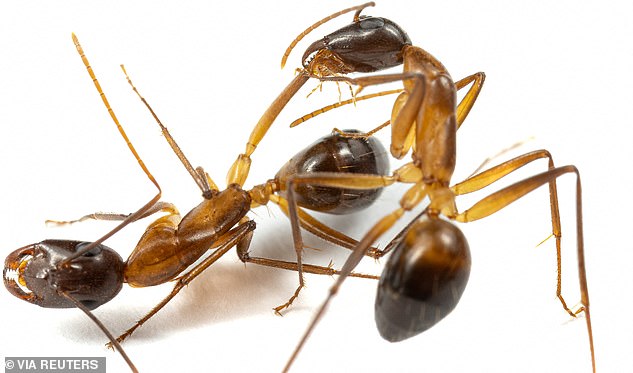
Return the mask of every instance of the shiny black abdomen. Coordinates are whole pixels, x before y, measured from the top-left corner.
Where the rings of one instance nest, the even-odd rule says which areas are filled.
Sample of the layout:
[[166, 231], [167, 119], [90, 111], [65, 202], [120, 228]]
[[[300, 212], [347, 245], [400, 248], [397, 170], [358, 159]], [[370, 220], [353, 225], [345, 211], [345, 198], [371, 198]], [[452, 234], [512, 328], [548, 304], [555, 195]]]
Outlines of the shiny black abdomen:
[[382, 337], [391, 342], [401, 341], [427, 330], [449, 314], [456, 306], [465, 288], [470, 274], [471, 260], [468, 244], [463, 234], [455, 225], [441, 219], [424, 217], [414, 223], [388, 259], [380, 279], [375, 305], [375, 318], [377, 327]]

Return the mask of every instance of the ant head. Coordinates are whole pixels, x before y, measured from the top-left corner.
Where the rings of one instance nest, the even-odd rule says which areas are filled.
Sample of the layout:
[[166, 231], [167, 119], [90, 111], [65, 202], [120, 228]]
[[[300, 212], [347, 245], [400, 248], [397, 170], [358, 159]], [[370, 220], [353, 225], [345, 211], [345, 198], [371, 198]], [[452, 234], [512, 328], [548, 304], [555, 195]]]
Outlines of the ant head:
[[3, 276], [5, 286], [10, 293], [19, 298], [42, 307], [53, 308], [72, 308], [76, 305], [64, 296], [64, 293], [71, 296], [89, 309], [94, 309], [112, 299], [122, 289], [124, 263], [120, 255], [113, 250], [103, 245], [98, 245], [89, 251], [67, 263], [62, 262], [67, 258], [90, 243], [86, 242], [65, 240], [46, 240], [39, 243], [26, 246], [15, 251], [8, 255], [5, 261]]
[[411, 226], [390, 257], [381, 276], [375, 304], [375, 318], [378, 330], [383, 338], [393, 342], [400, 341], [418, 334], [430, 328], [451, 312], [457, 304], [464, 290], [470, 274], [471, 260], [469, 246], [463, 233], [454, 225], [438, 218], [423, 216]]
[[402, 50], [405, 45], [411, 45], [411, 40], [402, 28], [388, 19], [377, 17], [361, 17], [359, 20], [334, 32], [315, 42], [306, 49], [302, 59], [304, 68], [311, 72], [318, 70], [320, 65], [327, 64], [327, 58], [322, 55], [324, 51], [328, 52], [328, 58], [334, 58], [340, 67], [338, 70], [326, 65], [331, 74], [346, 74], [352, 72], [374, 72], [402, 64]]

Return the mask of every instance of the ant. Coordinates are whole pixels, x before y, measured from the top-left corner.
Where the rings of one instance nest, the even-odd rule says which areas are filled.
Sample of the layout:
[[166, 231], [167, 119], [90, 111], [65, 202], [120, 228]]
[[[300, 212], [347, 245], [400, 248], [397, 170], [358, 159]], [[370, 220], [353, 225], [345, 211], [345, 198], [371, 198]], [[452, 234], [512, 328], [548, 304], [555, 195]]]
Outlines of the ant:
[[[117, 349], [133, 372], [137, 369], [119, 344], [160, 310], [184, 287], [235, 246], [241, 261], [299, 272], [300, 285], [287, 302], [275, 308], [276, 313], [290, 306], [303, 286], [302, 272], [334, 276], [340, 272], [332, 268], [301, 263], [302, 242], [300, 226], [324, 239], [350, 249], [357, 245], [357, 241], [315, 219], [305, 209], [335, 214], [346, 214], [366, 208], [379, 197], [383, 188], [357, 188], [324, 187], [304, 183], [296, 188], [291, 181], [299, 175], [320, 175], [316, 178], [324, 184], [339, 174], [355, 174], [359, 181], [373, 176], [389, 178], [389, 161], [386, 150], [376, 138], [344, 137], [334, 133], [317, 141], [290, 159], [273, 178], [248, 190], [243, 190], [241, 183], [230, 181], [226, 189], [221, 190], [201, 167], [194, 168], [143, 96], [139, 93], [122, 65], [128, 83], [153, 116], [168, 143], [201, 190], [203, 201], [183, 217], [173, 204], [161, 201], [162, 190], [130, 141], [107, 99], [77, 37], [72, 34], [73, 43], [109, 114], [130, 151], [147, 177], [157, 189], [157, 194], [133, 214], [117, 214], [95, 213], [70, 221], [47, 221], [55, 224], [64, 225], [91, 219], [122, 220], [117, 226], [94, 242], [67, 240], [46, 240], [17, 249], [6, 257], [3, 275], [5, 287], [14, 296], [39, 306], [51, 308], [78, 308], [94, 321], [110, 341], [108, 345]], [[174, 289], [148, 313], [116, 339], [91, 311], [114, 298], [126, 282], [133, 287], [146, 287], [160, 284], [175, 280]], [[287, 215], [292, 216], [291, 224], [297, 263], [249, 255], [249, 246], [256, 223], [245, 215], [253, 208], [269, 202], [277, 204]], [[129, 224], [157, 213], [165, 214], [151, 223], [126, 261], [115, 251], [102, 243]], [[350, 273], [356, 277], [377, 279], [376, 276]], [[245, 181], [248, 171], [244, 171], [236, 178]], [[379, 256], [378, 249], [373, 248], [368, 255]]]
[[[365, 8], [375, 6], [375, 2], [369, 2], [336, 12], [320, 20], [307, 28], [294, 39], [285, 51], [280, 66], [284, 67], [291, 52], [298, 42], [316, 28], [335, 18], [354, 11], [353, 23], [336, 31], [313, 43], [307, 48], [302, 57], [302, 68], [296, 70], [296, 76], [271, 104], [256, 124], [247, 142], [244, 153], [240, 154], [230, 169], [227, 179], [242, 184], [251, 164], [251, 156], [277, 117], [290, 100], [310, 78], [316, 78], [322, 81], [342, 81], [351, 85], [355, 82], [343, 77], [346, 74], [360, 72], [364, 73], [375, 72], [398, 66], [403, 63], [403, 46], [412, 44], [410, 38], [402, 28], [390, 20], [384, 18], [360, 16]], [[485, 79], [485, 73], [478, 72], [455, 83], [458, 90], [472, 84], [459, 109], [459, 123], [463, 122], [476, 100]], [[407, 93], [399, 89], [357, 97], [364, 85], [360, 84], [360, 88], [353, 94], [354, 98], [317, 111], [319, 113], [344, 104], [395, 93], [402, 93], [397, 100], [401, 106], [406, 99]], [[413, 131], [407, 135], [407, 147], [396, 154], [392, 149], [392, 154], [398, 159], [402, 158], [413, 141]], [[292, 123], [291, 128], [315, 115], [311, 113]], [[445, 71], [439, 61], [428, 55], [433, 64]], [[358, 82], [366, 85], [379, 84], [370, 80]], [[399, 75], [389, 77], [394, 80], [400, 79]], [[345, 136], [345, 132], [337, 130], [341, 135]], [[379, 129], [389, 124], [385, 123]]]
[[[403, 194], [398, 208], [383, 217], [370, 228], [344, 264], [340, 274], [287, 362], [284, 371], [288, 371], [347, 276], [351, 273], [375, 242], [408, 211], [413, 211], [424, 199], [429, 198], [429, 205], [388, 245], [392, 251], [380, 278], [375, 305], [375, 318], [378, 331], [384, 339], [393, 342], [404, 340], [431, 328], [455, 308], [466, 286], [471, 268], [470, 250], [465, 236], [453, 222], [468, 223], [491, 215], [545, 184], [549, 186], [552, 232], [556, 242], [557, 262], [557, 278], [556, 294], [565, 311], [572, 317], [584, 312], [589, 342], [592, 368], [595, 373], [595, 357], [584, 256], [581, 183], [579, 170], [573, 165], [555, 167], [551, 154], [546, 149], [530, 152], [473, 175], [458, 183], [450, 185], [456, 162], [456, 134], [475, 102], [485, 78], [484, 73], [477, 73], [457, 82], [453, 81], [446, 68], [428, 52], [412, 44], [404, 30], [385, 18], [358, 16], [361, 11], [375, 3], [367, 3], [357, 7], [353, 22], [309, 46], [303, 55], [303, 70], [299, 73], [326, 81], [342, 82], [358, 87], [356, 94], [368, 86], [403, 81], [404, 87], [394, 104], [391, 119], [385, 125], [391, 124], [391, 155], [400, 160], [411, 150], [412, 161], [401, 167], [414, 180], [406, 180], [414, 184]], [[576, 178], [576, 201], [577, 251], [581, 306], [575, 311], [568, 307], [561, 293], [561, 229], [556, 180], [565, 174], [574, 174]], [[538, 159], [548, 159], [547, 170], [494, 192], [465, 210], [458, 210], [455, 202], [457, 196], [477, 191], [493, 184], [505, 176]], [[360, 183], [351, 175], [338, 174], [325, 181], [316, 175], [298, 176], [292, 180], [297, 186], [306, 183], [327, 186], [371, 188], [384, 184], [385, 177], [369, 176]], [[385, 68], [402, 63], [405, 70], [401, 73], [350, 78], [345, 75], [354, 72], [373, 72], [381, 69], [382, 65], [375, 62], [384, 63]], [[282, 66], [295, 44], [315, 28], [331, 18], [327, 18], [309, 27], [293, 41], [282, 59]], [[473, 86], [458, 104], [456, 91], [473, 82]], [[403, 182], [395, 174], [392, 182]], [[385, 35], [398, 35], [386, 41]], [[327, 111], [327, 107], [316, 112]]]

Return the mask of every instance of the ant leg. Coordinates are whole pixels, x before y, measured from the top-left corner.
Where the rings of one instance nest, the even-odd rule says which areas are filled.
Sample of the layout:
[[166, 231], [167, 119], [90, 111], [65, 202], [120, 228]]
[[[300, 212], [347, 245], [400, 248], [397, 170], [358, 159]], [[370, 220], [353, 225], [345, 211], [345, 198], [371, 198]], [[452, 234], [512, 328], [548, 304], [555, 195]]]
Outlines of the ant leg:
[[[455, 185], [451, 188], [456, 195], [471, 193], [487, 186], [527, 164], [538, 159], [544, 158], [548, 158], [548, 169], [554, 169], [554, 164], [550, 153], [546, 150], [539, 150], [522, 155], [469, 178], [462, 182]], [[555, 238], [556, 243], [557, 261], [557, 281], [556, 294], [564, 309], [570, 316], [574, 317], [583, 310], [574, 311], [570, 310], [562, 294], [561, 241], [562, 236], [561, 229], [557, 190], [555, 180], [549, 181], [550, 195], [550, 201], [552, 221], [552, 234]], [[461, 213], [466, 214], [467, 212]]]
[[[400, 207], [382, 218], [368, 231], [348, 258], [341, 269], [340, 274], [335, 283], [330, 289], [328, 295], [317, 311], [315, 315], [292, 354], [285, 366], [283, 371], [287, 372], [314, 329], [324, 314], [327, 307], [338, 291], [343, 282], [359, 263], [372, 244], [398, 221], [403, 216], [404, 212], [412, 209], [419, 204], [426, 195], [424, 183], [415, 183], [405, 194], [400, 202]], [[327, 186], [339, 186], [343, 185], [347, 188], [354, 184], [352, 180], [344, 175], [337, 175], [344, 177], [339, 177], [335, 174], [327, 176], [322, 176], [319, 180], [319, 176], [316, 172], [314, 177], [308, 177], [304, 180], [311, 184]], [[370, 183], [369, 177], [355, 185], [360, 188]], [[379, 177], [375, 177], [374, 181], [378, 182]]]
[[[295, 190], [296, 186], [303, 184], [308, 184], [316, 186], [324, 186], [359, 189], [370, 189], [381, 188], [393, 184], [397, 179], [392, 176], [384, 176], [364, 174], [355, 174], [351, 175], [347, 174], [320, 172], [294, 176], [287, 181], [287, 190], [288, 213], [292, 231], [293, 241], [297, 259], [297, 269], [299, 276], [299, 285], [294, 293], [287, 302], [280, 306], [275, 308], [276, 311], [289, 307], [298, 296], [304, 284], [302, 258], [303, 242], [301, 235], [298, 207], [296, 203]], [[341, 275], [347, 276], [344, 270]], [[361, 254], [363, 255], [367, 254], [365, 250]]]
[[[333, 229], [315, 218], [300, 207], [297, 207], [297, 213], [300, 225], [304, 229], [318, 237], [326, 241], [341, 247], [349, 249], [352, 249], [358, 245], [358, 241], [337, 230]], [[288, 201], [285, 199], [277, 195], [270, 195], [270, 201], [278, 205], [279, 207], [286, 216], [290, 217], [289, 212]], [[382, 257], [384, 255], [381, 250], [374, 247], [371, 247], [367, 255], [375, 259]]]
[[[121, 342], [131, 335], [135, 330], [146, 322], [168, 303], [179, 292], [205, 270], [255, 229], [255, 221], [249, 221], [234, 228], [222, 236], [219, 240], [217, 249], [201, 262], [188, 272], [179, 277], [170, 294], [154, 307], [152, 310], [116, 339], [119, 342]], [[106, 345], [111, 348], [113, 344], [109, 343]]]
[[[379, 259], [388, 253], [401, 242], [406, 233], [411, 226], [427, 212], [425, 209], [414, 218], [386, 245], [384, 249], [379, 249], [375, 247], [371, 247], [367, 250], [366, 255], [375, 259]], [[315, 233], [304, 225], [303, 219], [301, 216], [303, 210], [298, 209], [300, 220], [301, 218], [301, 227], [316, 235], [321, 238], [338, 246], [352, 250], [358, 245], [359, 242], [345, 235], [342, 236], [349, 238], [355, 244], [350, 247], [348, 242], [335, 241], [335, 240], [329, 237], [323, 237], [319, 234]], [[356, 275], [353, 271], [349, 277], [365, 277], [365, 275]], [[283, 269], [297, 270], [296, 262], [292, 268], [285, 268]], [[304, 264], [304, 271], [308, 273], [315, 273], [305, 268], [306, 264]], [[340, 271], [336, 271], [332, 274], [340, 274]], [[323, 226], [327, 229], [331, 229], [325, 225]], [[336, 234], [341, 232], [333, 230]], [[375, 276], [369, 276], [372, 278]]]
[[[553, 159], [549, 151], [543, 149], [524, 154], [502, 163], [489, 169], [469, 177], [465, 180], [454, 185], [451, 188], [456, 195], [461, 195], [471, 193], [479, 190], [497, 181], [505, 176], [534, 161], [540, 159], [548, 159], [548, 168], [553, 170], [554, 166]], [[556, 194], [554, 189], [552, 194]]]
[[391, 122], [391, 143], [390, 152], [395, 159], [402, 159], [413, 145], [415, 137], [415, 124], [426, 94], [426, 78], [422, 73], [408, 72], [402, 73], [366, 76], [357, 78], [351, 78], [344, 76], [324, 77], [318, 78], [322, 81], [344, 81], [359, 87], [356, 92], [357, 94], [368, 86], [382, 84], [399, 81], [412, 81], [411, 86], [401, 93], [395, 101], [392, 111]]
[[[474, 82], [456, 109], [458, 127], [462, 124], [472, 108], [482, 88], [485, 78], [485, 74], [481, 71], [460, 80], [455, 83], [456, 89], [459, 90], [471, 83]], [[403, 89], [394, 89], [361, 96], [355, 98], [332, 104], [316, 110], [301, 117], [292, 122], [290, 127], [294, 127], [316, 116], [345, 105], [377, 97], [403, 92]], [[386, 123], [365, 134], [346, 134], [339, 130], [333, 129], [338, 132], [343, 136], [355, 137], [364, 136], [368, 137], [380, 129], [388, 123]]]
[[[391, 122], [392, 126], [391, 153], [395, 158], [400, 159], [409, 151], [414, 142], [415, 134], [413, 129], [416, 118], [423, 101], [425, 92], [425, 77], [414, 73], [377, 75], [357, 78], [349, 78], [344, 76], [328, 77], [321, 78], [322, 81], [342, 81], [359, 86], [357, 93], [368, 86], [398, 81], [414, 80], [413, 88], [408, 91], [403, 91], [395, 101], [392, 112]], [[472, 85], [456, 109], [456, 119], [459, 128], [471, 110], [481, 90], [486, 77], [483, 72], [478, 72], [455, 83], [456, 89], [460, 90], [472, 82]]]
[[[298, 263], [260, 257], [251, 257], [249, 251], [250, 241], [252, 237], [252, 232], [249, 232], [248, 235], [243, 238], [238, 242], [237, 247], [238, 256], [242, 262], [283, 269], [298, 271]], [[304, 272], [313, 274], [326, 275], [336, 275], [340, 273], [340, 271], [333, 269], [331, 265], [326, 267], [307, 264], [303, 264], [303, 268]], [[372, 279], [379, 279], [379, 276], [370, 275], [358, 273], [351, 273], [350, 277], [356, 277]], [[244, 224], [251, 220], [245, 217], [240, 224]], [[348, 237], [349, 240], [355, 241]]]
[[[393, 107], [391, 120], [392, 124], [392, 137], [391, 152], [393, 156], [399, 159], [403, 157], [415, 143], [415, 126], [414, 124], [423, 101], [425, 84], [419, 84], [427, 81], [419, 78], [414, 80], [414, 84], [413, 89], [401, 93], [396, 100]], [[482, 71], [469, 76], [455, 83], [456, 90], [460, 90], [472, 82], [472, 85], [462, 100], [457, 106], [456, 113], [457, 128], [458, 130], [472, 108], [481, 90], [485, 79], [485, 75]], [[381, 84], [380, 79], [369, 84]], [[423, 92], [416, 92], [420, 90]], [[423, 95], [418, 97], [419, 94]]]
[[[470, 208], [455, 216], [455, 220], [462, 222], [471, 222], [489, 216], [546, 183], [550, 186], [550, 202], [552, 217], [553, 234], [556, 239], [557, 261], [557, 296], [565, 309], [573, 318], [579, 313], [584, 311], [593, 368], [595, 372], [595, 358], [589, 306], [589, 298], [584, 259], [584, 241], [582, 225], [582, 203], [580, 175], [575, 166], [566, 166], [554, 168], [549, 152], [542, 150], [541, 154], [549, 158], [549, 170], [525, 179], [491, 194], [478, 202]], [[582, 307], [574, 313], [567, 306], [561, 294], [561, 249], [560, 244], [561, 238], [560, 219], [555, 181], [558, 177], [569, 173], [574, 173], [577, 179], [576, 188], [576, 207], [577, 249], [579, 280]], [[453, 188], [461, 191], [456, 194], [463, 194], [477, 190], [497, 180], [506, 174], [522, 166], [520, 161], [521, 157], [517, 158], [481, 173], [457, 185]], [[524, 160], [529, 159], [532, 155], [539, 152], [527, 153]]]
[[251, 161], [250, 157], [273, 123], [276, 118], [287, 104], [289, 101], [308, 80], [310, 76], [304, 72], [300, 72], [272, 103], [264, 113], [252, 131], [247, 142], [245, 152], [240, 154], [227, 173], [227, 184], [236, 183], [243, 187], [249, 172]]
[[482, 88], [485, 78], [485, 73], [479, 72], [455, 82], [456, 89], [459, 90], [472, 82], [472, 85], [462, 100], [458, 105], [456, 111], [458, 128], [459, 128], [468, 115], [474, 104]]
[[388, 83], [398, 81], [412, 80], [412, 86], [410, 90], [402, 92], [396, 100], [392, 111], [391, 124], [392, 128], [391, 139], [391, 153], [395, 158], [400, 159], [408, 152], [413, 142], [412, 129], [425, 96], [426, 88], [426, 80], [425, 76], [419, 73], [398, 73], [396, 74], [390, 74], [366, 76], [357, 78], [350, 78], [345, 76], [325, 77], [319, 79], [323, 81], [344, 81], [359, 87], [356, 92], [357, 95], [363, 89], [368, 86]]
[[[133, 214], [123, 214], [111, 213], [97, 212], [95, 213], [85, 215], [77, 219], [65, 221], [53, 220], [46, 220], [44, 224], [55, 226], [70, 225], [83, 222], [89, 220], [116, 221], [123, 221]], [[159, 212], [178, 213], [176, 206], [170, 203], [160, 201], [148, 209], [142, 214], [136, 217], [135, 221], [145, 218]]]
[[[244, 257], [239, 258], [246, 262], [269, 267], [278, 268], [293, 271], [298, 271], [298, 266], [296, 262], [292, 262], [260, 257], [252, 257], [248, 255]], [[304, 273], [333, 276], [334, 275], [339, 275], [342, 271], [332, 268], [331, 264], [326, 267], [308, 264], [302, 264], [302, 269]], [[354, 277], [378, 280], [380, 276], [379, 276], [353, 272], [348, 275]], [[280, 313], [275, 309], [278, 314]]]
[[385, 248], [380, 251], [381, 256], [383, 256], [390, 252], [393, 248], [398, 246], [404, 238], [409, 229], [424, 215], [428, 213], [428, 209], [424, 209], [405, 226], [385, 247]]
[[298, 212], [298, 207], [296, 203], [293, 180], [288, 180], [287, 189], [288, 213], [291, 226], [293, 241], [297, 260], [296, 265], [299, 278], [299, 284], [293, 295], [289, 299], [287, 302], [274, 308], [275, 312], [278, 313], [283, 309], [288, 308], [298, 296], [300, 291], [304, 286], [302, 255], [302, 251], [304, 246], [301, 234]]
[[[323, 81], [342, 81], [359, 86], [357, 93], [368, 86], [398, 81], [412, 80], [415, 82], [412, 89], [400, 93], [394, 104], [391, 120], [392, 124], [392, 146], [391, 151], [393, 156], [399, 159], [403, 157], [413, 145], [415, 133], [412, 129], [424, 97], [425, 85], [425, 78], [419, 74], [413, 73], [400, 73], [369, 76], [357, 78], [350, 78], [345, 76], [325, 77], [319, 79]], [[486, 77], [483, 72], [478, 72], [455, 83], [455, 88], [459, 90], [472, 83], [470, 88], [456, 109], [456, 119], [459, 128], [471, 110], [481, 90]], [[331, 110], [324, 107], [324, 111]], [[318, 110], [316, 115], [321, 114]]]

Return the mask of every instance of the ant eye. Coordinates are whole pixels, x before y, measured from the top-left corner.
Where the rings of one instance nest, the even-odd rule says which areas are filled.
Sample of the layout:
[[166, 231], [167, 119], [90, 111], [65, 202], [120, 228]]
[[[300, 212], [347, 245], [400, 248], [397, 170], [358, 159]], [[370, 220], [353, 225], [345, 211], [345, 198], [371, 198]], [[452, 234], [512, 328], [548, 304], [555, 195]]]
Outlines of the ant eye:
[[[98, 255], [101, 253], [102, 249], [101, 245], [98, 245], [93, 248], [87, 252], [82, 255], [82, 256], [87, 257], [93, 257]], [[91, 243], [88, 242], [82, 242], [76, 246], [75, 251], [79, 251], [83, 249], [83, 248]]]
[[360, 28], [363, 29], [368, 29], [368, 30], [381, 28], [383, 27], [385, 23], [383, 19], [381, 18], [374, 17], [370, 18], [364, 19], [360, 21]]

